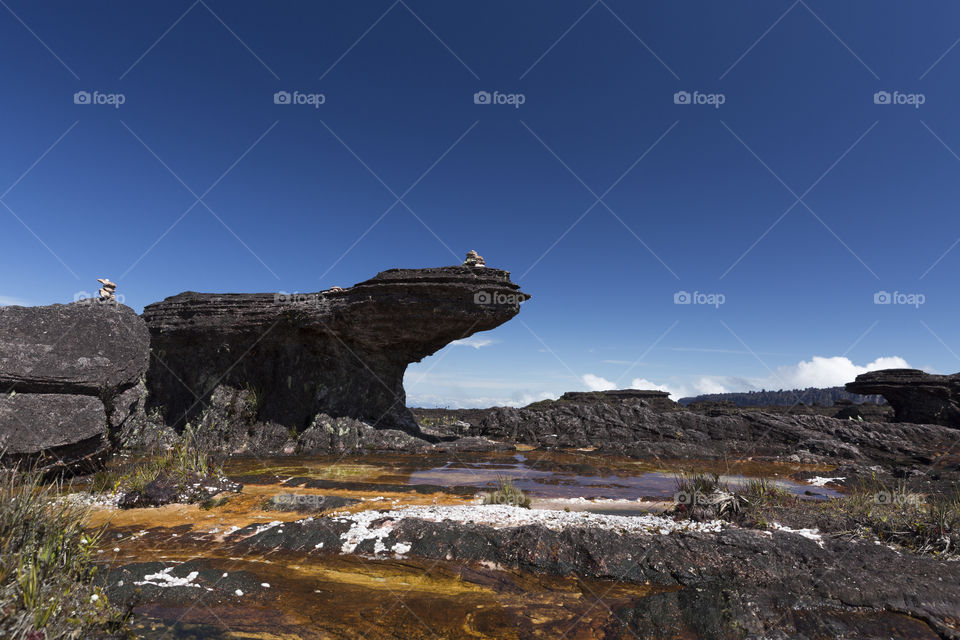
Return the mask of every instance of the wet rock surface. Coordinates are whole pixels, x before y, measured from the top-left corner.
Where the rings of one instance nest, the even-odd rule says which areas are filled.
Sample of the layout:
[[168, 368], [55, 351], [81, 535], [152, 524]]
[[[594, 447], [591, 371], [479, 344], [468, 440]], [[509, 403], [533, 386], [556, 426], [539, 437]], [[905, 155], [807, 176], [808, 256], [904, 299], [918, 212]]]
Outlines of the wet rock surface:
[[[359, 419], [375, 428], [400, 430], [418, 436], [422, 435], [405, 404], [402, 380], [406, 366], [436, 352], [451, 341], [499, 326], [518, 313], [520, 303], [527, 298], [510, 280], [509, 272], [485, 267], [460, 266], [429, 269], [391, 269], [350, 288], [307, 294], [219, 294], [183, 293], [146, 307], [143, 316], [150, 330], [154, 360], [148, 375], [150, 405], [161, 411], [168, 424], [181, 425], [207, 411], [235, 413], [238, 407], [225, 407], [222, 403], [245, 391], [246, 420], [234, 428], [249, 430], [260, 424], [275, 424], [296, 432], [306, 430], [317, 414]], [[212, 403], [219, 388], [222, 401]]]
[[960, 374], [946, 375], [936, 375], [913, 369], [886, 369], [858, 375], [854, 382], [847, 383], [846, 390], [856, 393], [882, 394], [895, 411], [895, 419], [900, 422], [944, 425], [960, 429]]
[[[245, 492], [208, 511], [185, 505], [116, 511], [101, 560], [110, 566], [110, 598], [135, 598], [128, 582], [163, 582], [164, 586], [146, 584], [138, 605], [138, 633], [148, 638], [230, 637], [270, 633], [283, 638], [395, 637], [600, 638], [959, 638], [960, 570], [949, 556], [923, 555], [849, 534], [847, 522], [818, 522], [830, 509], [794, 507], [779, 512], [767, 523], [680, 518], [647, 513], [611, 514], [597, 501], [593, 512], [563, 511], [562, 503], [549, 509], [477, 504], [475, 485], [459, 497], [451, 485], [415, 485], [424, 468], [466, 478], [489, 464], [490, 474], [513, 472], [509, 463], [529, 455], [528, 467], [563, 474], [560, 484], [603, 477], [613, 487], [656, 466], [594, 452], [537, 451], [524, 454], [491, 452], [463, 454], [476, 468], [462, 468], [457, 455], [422, 461], [422, 454], [309, 458], [277, 457], [254, 463], [236, 459], [227, 466], [232, 476], [240, 470]], [[727, 473], [769, 477], [777, 472], [814, 480], [848, 475], [851, 468], [745, 461]], [[264, 501], [291, 503], [292, 499], [318, 507], [304, 512], [271, 509]], [[690, 461], [697, 469], [724, 469], [724, 461]], [[218, 583], [224, 574], [244, 584]], [[129, 570], [119, 585], [119, 569]], [[825, 486], [812, 489], [838, 495]]]
[[145, 388], [143, 382], [149, 359], [149, 336], [144, 323], [132, 309], [119, 303], [87, 300], [70, 304], [35, 307], [0, 306], [0, 446], [5, 452], [4, 459], [11, 463], [24, 462], [51, 469], [80, 470], [95, 467], [112, 450], [121, 433], [144, 421]]
[[434, 410], [416, 414], [434, 425], [468, 422], [470, 435], [505, 443], [521, 444], [549, 449], [588, 449], [640, 460], [706, 460], [749, 459], [846, 466], [848, 482], [879, 476], [887, 481], [916, 480], [924, 490], [952, 489], [960, 479], [960, 456], [954, 454], [957, 430], [943, 425], [888, 422], [730, 408], [658, 410], [637, 399], [610, 397], [605, 401], [544, 401], [522, 408], [498, 407], [482, 410]]
[[[649, 535], [583, 527], [555, 530], [542, 526], [499, 527], [412, 518], [392, 521], [389, 513], [369, 523], [359, 543], [350, 538], [350, 518], [323, 518], [274, 526], [264, 531], [240, 530], [231, 536], [238, 548], [281, 549], [311, 554], [339, 553], [352, 542], [354, 553], [376, 556], [406, 555], [453, 563], [498, 566], [539, 573], [579, 576], [677, 588], [653, 601], [641, 601], [622, 613], [635, 634], [657, 628], [664, 638], [693, 633], [706, 638], [753, 637], [823, 638], [825, 629], [844, 629], [854, 637], [862, 637], [878, 620], [862, 614], [881, 612], [919, 637], [960, 637], [956, 612], [960, 610], [960, 572], [954, 564], [927, 557], [900, 554], [881, 545], [830, 540], [816, 541], [792, 532], [728, 528], [717, 533], [684, 532], [667, 535]], [[661, 626], [651, 614], [657, 613], [674, 624]], [[377, 535], [376, 530], [386, 527], [390, 533]]]

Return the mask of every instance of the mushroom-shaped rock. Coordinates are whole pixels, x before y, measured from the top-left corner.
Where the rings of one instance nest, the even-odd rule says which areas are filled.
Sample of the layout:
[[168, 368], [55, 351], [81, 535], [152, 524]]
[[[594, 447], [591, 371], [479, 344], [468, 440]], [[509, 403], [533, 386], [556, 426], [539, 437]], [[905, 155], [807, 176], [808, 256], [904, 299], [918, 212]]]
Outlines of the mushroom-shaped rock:
[[391, 269], [347, 289], [306, 294], [206, 294], [187, 292], [147, 306], [143, 315], [151, 334], [152, 361], [148, 375], [149, 403], [164, 413], [167, 423], [180, 426], [216, 403], [245, 403], [258, 422], [278, 424], [299, 431], [305, 429], [318, 414], [359, 419], [379, 428], [392, 428], [422, 435], [406, 405], [402, 379], [407, 365], [429, 356], [454, 340], [497, 327], [518, 313], [520, 304], [530, 297], [510, 281], [508, 271], [457, 266], [425, 269]]

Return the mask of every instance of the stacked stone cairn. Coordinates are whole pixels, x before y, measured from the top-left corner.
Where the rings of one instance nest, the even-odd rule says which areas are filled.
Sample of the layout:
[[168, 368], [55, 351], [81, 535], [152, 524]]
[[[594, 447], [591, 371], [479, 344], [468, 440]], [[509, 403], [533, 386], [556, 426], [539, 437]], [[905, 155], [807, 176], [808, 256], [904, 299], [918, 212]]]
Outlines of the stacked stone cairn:
[[483, 257], [479, 255], [476, 251], [470, 250], [467, 254], [463, 266], [474, 267], [485, 267], [485, 263]]
[[116, 301], [115, 293], [117, 285], [108, 279], [106, 278], [101, 278], [97, 281], [102, 285], [98, 292], [100, 301], [105, 302], [112, 302]]

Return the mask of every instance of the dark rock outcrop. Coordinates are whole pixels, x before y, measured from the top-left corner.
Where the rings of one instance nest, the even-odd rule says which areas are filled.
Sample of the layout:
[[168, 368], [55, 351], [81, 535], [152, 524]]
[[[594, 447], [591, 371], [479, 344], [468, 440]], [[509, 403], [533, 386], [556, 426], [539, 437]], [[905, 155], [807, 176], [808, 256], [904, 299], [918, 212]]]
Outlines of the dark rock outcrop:
[[[822, 544], [792, 532], [748, 530], [732, 526], [717, 533], [682, 532], [669, 535], [618, 532], [608, 529], [582, 527], [554, 530], [535, 524], [504, 528], [448, 521], [436, 522], [411, 517], [396, 521], [388, 516], [367, 526], [391, 528], [378, 544], [372, 537], [357, 543], [353, 554], [390, 557], [400, 548], [404, 555], [457, 564], [477, 563], [548, 574], [607, 579], [670, 588], [653, 599], [640, 599], [635, 612], [623, 611], [637, 637], [679, 637], [734, 638], [742, 637], [815, 638], [838, 636], [809, 631], [827, 625], [845, 637], [869, 637], [873, 624], [895, 622], [900, 614], [904, 624], [924, 632], [914, 637], [960, 638], [956, 613], [960, 604], [958, 574], [952, 563], [929, 557], [899, 553], [881, 545], [857, 541], [823, 540]], [[283, 550], [316, 555], [342, 552], [351, 516], [291, 522], [263, 531], [253, 524], [228, 536], [241, 556], [251, 548], [272, 551]], [[665, 628], [647, 616], [654, 612], [672, 625]]]
[[616, 390], [581, 392], [566, 392], [556, 400], [546, 400], [534, 403], [528, 407], [542, 407], [565, 403], [574, 404], [606, 404], [624, 402], [631, 402], [639, 406], [663, 411], [676, 410], [682, 408], [677, 403], [669, 399], [669, 392], [654, 390], [620, 389]]
[[[422, 436], [406, 405], [402, 378], [408, 364], [421, 360], [454, 340], [497, 327], [518, 313], [520, 303], [528, 299], [510, 280], [508, 271], [481, 267], [448, 267], [425, 269], [391, 269], [350, 288], [307, 294], [217, 294], [183, 293], [146, 307], [143, 316], [150, 330], [153, 359], [147, 378], [151, 405], [162, 412], [167, 423], [180, 426], [204, 413], [233, 417], [219, 420], [250, 432], [260, 424], [274, 424], [295, 434], [308, 428], [318, 414], [359, 419], [378, 429], [395, 429]], [[245, 413], [238, 427], [236, 417], [238, 412]]]
[[149, 358], [149, 335], [143, 322], [133, 310], [121, 304], [88, 300], [65, 305], [0, 308], [0, 447], [7, 463], [24, 462], [50, 468], [72, 468], [96, 464], [111, 447], [119, 433], [144, 420], [145, 387], [143, 383]]
[[857, 376], [854, 382], [846, 383], [846, 389], [851, 392], [862, 394], [879, 394], [885, 397], [887, 401], [895, 409], [895, 419], [899, 422], [908, 422], [924, 424], [937, 424], [960, 428], [960, 374], [946, 375], [936, 375], [913, 369], [888, 369], [865, 373]]
[[504, 441], [549, 447], [574, 448], [597, 446], [604, 451], [641, 458], [697, 458], [702, 459], [798, 456], [802, 461], [835, 463], [841, 461], [888, 465], [929, 465], [956, 441], [956, 431], [947, 427], [928, 424], [877, 423], [843, 420], [817, 415], [798, 415], [736, 410], [705, 414], [689, 410], [662, 411], [651, 409], [638, 400], [620, 400], [613, 402], [543, 402], [523, 408], [496, 407], [470, 416], [470, 434]]
[[297, 453], [303, 455], [328, 454], [356, 454], [371, 451], [388, 451], [412, 453], [425, 451], [431, 447], [431, 443], [399, 429], [376, 429], [361, 421], [345, 417], [333, 418], [325, 414], [319, 414], [308, 429], [300, 434], [297, 443]]

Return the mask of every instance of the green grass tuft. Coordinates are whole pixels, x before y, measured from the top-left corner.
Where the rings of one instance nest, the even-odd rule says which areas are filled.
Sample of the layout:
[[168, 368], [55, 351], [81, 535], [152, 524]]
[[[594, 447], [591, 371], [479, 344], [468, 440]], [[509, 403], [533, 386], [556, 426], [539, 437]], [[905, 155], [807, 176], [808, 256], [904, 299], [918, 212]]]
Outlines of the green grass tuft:
[[502, 476], [498, 476], [497, 487], [495, 491], [486, 494], [484, 498], [484, 504], [504, 504], [516, 506], [529, 509], [531, 506], [531, 502], [530, 498], [514, 485], [512, 480], [508, 477]]
[[83, 529], [87, 509], [59, 498], [63, 488], [60, 483], [42, 485], [41, 474], [6, 470], [0, 479], [0, 638], [60, 640], [103, 637], [109, 634], [128, 636], [129, 610], [121, 610], [110, 604], [103, 590], [94, 584], [96, 550], [104, 528], [91, 531]]

